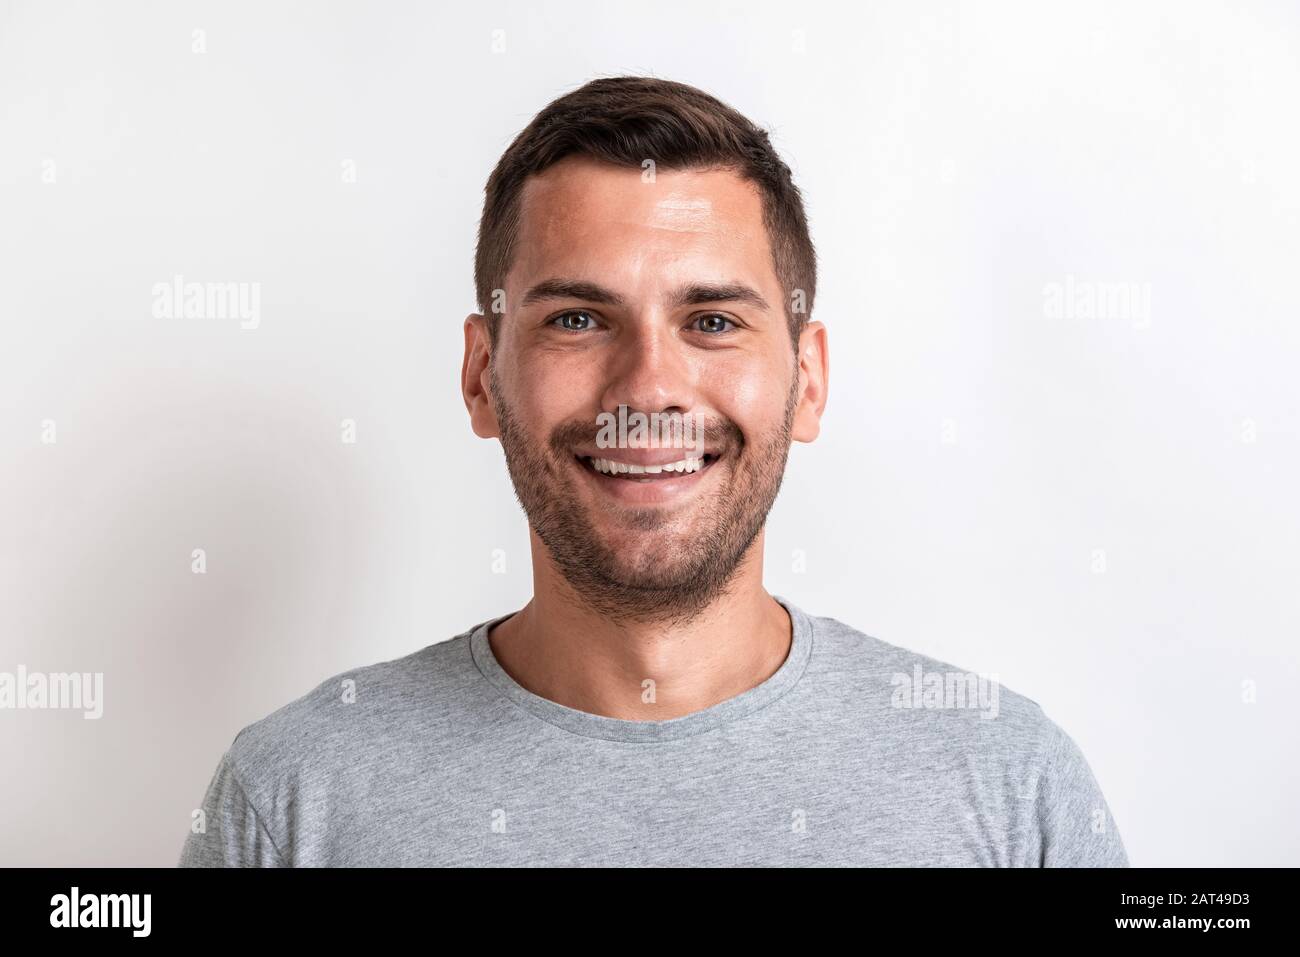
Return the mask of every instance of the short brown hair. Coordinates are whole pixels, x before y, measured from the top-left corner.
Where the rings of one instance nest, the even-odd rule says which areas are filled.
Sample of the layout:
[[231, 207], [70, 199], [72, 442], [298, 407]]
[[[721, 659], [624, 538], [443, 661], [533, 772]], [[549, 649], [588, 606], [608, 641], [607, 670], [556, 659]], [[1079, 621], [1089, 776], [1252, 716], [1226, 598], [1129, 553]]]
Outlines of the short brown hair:
[[663, 169], [731, 169], [759, 187], [775, 272], [788, 297], [784, 305], [794, 345], [811, 312], [816, 287], [816, 258], [800, 193], [787, 166], [772, 147], [768, 133], [713, 96], [683, 83], [648, 77], [624, 76], [594, 80], [548, 104], [510, 144], [487, 181], [475, 260], [475, 282], [479, 309], [489, 318], [489, 332], [495, 341], [499, 316], [490, 310], [494, 291], [502, 287], [514, 259], [521, 219], [521, 197], [525, 180], [574, 154], [617, 165], [640, 168], [647, 158]]

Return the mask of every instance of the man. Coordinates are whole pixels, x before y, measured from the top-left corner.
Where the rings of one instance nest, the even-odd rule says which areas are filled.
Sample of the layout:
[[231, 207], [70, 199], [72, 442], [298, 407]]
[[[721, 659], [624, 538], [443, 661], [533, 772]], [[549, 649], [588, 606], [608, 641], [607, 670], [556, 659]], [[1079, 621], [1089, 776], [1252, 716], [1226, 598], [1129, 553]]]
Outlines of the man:
[[[182, 865], [1127, 865], [1125, 848], [1081, 750], [1034, 702], [979, 677], [888, 644], [766, 593], [762, 584], [764, 525], [781, 483], [791, 441], [814, 441], [828, 394], [827, 334], [811, 316], [816, 264], [799, 192], [764, 132], [714, 98], [680, 83], [628, 77], [596, 80], [550, 104], [513, 142], [488, 180], [476, 261], [478, 312], [466, 319], [462, 390], [475, 433], [498, 440], [530, 526], [535, 595], [525, 607], [404, 657], [339, 676], [240, 732], [221, 761], [204, 801], [206, 829], [187, 839]], [[671, 427], [646, 430], [650, 415]]]

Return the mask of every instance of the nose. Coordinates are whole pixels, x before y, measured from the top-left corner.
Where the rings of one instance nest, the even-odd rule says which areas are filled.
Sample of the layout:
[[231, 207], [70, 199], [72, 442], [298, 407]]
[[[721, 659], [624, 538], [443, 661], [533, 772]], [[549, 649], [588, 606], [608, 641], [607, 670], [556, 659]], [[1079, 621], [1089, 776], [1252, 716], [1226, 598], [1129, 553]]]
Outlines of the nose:
[[669, 322], [652, 321], [638, 324], [619, 337], [616, 353], [611, 360], [609, 379], [601, 400], [601, 410], [617, 415], [619, 405], [627, 406], [629, 411], [669, 413], [686, 413], [694, 409], [697, 399], [696, 370], [686, 356], [686, 349]]

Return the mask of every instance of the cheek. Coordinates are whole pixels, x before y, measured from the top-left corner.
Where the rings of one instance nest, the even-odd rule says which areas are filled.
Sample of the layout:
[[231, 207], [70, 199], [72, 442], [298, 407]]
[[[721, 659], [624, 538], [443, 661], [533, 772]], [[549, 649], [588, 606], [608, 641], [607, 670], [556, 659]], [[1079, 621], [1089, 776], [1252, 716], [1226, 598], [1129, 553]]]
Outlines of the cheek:
[[515, 386], [513, 393], [516, 406], [534, 431], [544, 434], [556, 425], [572, 420], [590, 417], [594, 425], [594, 408], [598, 402], [600, 392], [594, 365], [590, 360], [540, 351], [527, 363], [521, 365], [513, 371]]
[[791, 369], [774, 363], [756, 363], [750, 361], [728, 368], [717, 368], [709, 378], [711, 398], [720, 412], [737, 424], [746, 435], [751, 437], [768, 431], [780, 425], [786, 405]]

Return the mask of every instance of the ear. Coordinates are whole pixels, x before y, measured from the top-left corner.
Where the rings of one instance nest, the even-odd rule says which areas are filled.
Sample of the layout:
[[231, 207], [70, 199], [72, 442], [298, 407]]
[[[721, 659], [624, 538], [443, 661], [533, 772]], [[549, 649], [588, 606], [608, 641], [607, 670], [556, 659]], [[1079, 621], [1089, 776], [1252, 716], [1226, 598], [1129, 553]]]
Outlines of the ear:
[[473, 313], [466, 318], [464, 325], [465, 350], [462, 368], [462, 391], [464, 400], [470, 415], [472, 429], [478, 437], [487, 438], [499, 437], [500, 433], [488, 386], [488, 372], [491, 355], [491, 342], [486, 317], [481, 314]]
[[798, 350], [800, 388], [792, 429], [792, 439], [804, 442], [811, 442], [819, 436], [821, 418], [827, 401], [829, 370], [829, 359], [827, 337], [824, 325], [819, 322], [809, 322], [801, 332]]

